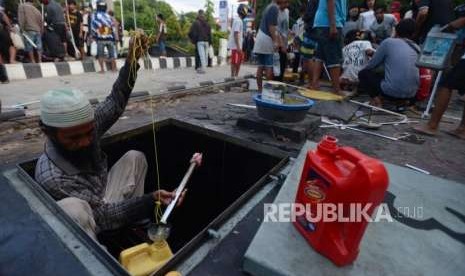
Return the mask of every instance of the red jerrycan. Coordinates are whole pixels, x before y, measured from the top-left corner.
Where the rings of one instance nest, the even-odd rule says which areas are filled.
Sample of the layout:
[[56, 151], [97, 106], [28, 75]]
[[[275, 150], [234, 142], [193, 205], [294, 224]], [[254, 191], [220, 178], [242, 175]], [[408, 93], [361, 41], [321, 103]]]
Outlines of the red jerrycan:
[[[376, 208], [382, 201], [386, 193], [389, 181], [387, 172], [383, 164], [379, 161], [369, 157], [350, 147], [339, 147], [336, 138], [327, 136], [321, 141], [316, 150], [308, 152], [301, 178], [296, 198], [296, 204], [293, 210], [295, 217], [294, 225], [315, 250], [329, 259], [338, 266], [348, 265], [355, 261], [359, 252], [359, 246], [371, 216]], [[297, 211], [298, 206], [305, 206], [305, 211]], [[362, 216], [363, 210], [367, 216]]]

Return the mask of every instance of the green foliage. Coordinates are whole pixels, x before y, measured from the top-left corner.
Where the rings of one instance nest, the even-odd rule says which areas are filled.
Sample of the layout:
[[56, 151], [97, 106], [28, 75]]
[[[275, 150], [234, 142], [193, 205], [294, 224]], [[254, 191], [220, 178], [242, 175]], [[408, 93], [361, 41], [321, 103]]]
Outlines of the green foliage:
[[209, 24], [212, 28], [213, 30], [216, 26], [216, 25], [214, 17], [214, 13], [215, 5], [213, 1], [211, 0], [206, 0], [205, 7], [205, 13], [206, 19]]
[[[168, 38], [175, 38], [181, 29], [176, 15], [171, 6], [167, 3], [162, 1], [148, 0], [136, 0], [136, 9], [137, 27], [150, 32], [155, 32], [157, 29], [156, 15], [161, 13], [165, 18], [168, 30]], [[134, 30], [134, 18], [132, 1], [126, 1], [123, 1], [123, 5], [125, 28], [127, 30]], [[115, 15], [118, 20], [121, 20], [120, 15], [121, 13], [120, 2], [114, 2], [115, 8]]]
[[[158, 30], [155, 16], [160, 13], [165, 17], [167, 28], [167, 39], [171, 44], [175, 44], [180, 47], [188, 51], [193, 50], [193, 45], [190, 44], [188, 40], [187, 35], [193, 22], [197, 19], [197, 12], [192, 12], [177, 14], [168, 2], [151, 0], [137, 0], [136, 3], [137, 23], [137, 27], [146, 30], [146, 31], [156, 33]], [[130, 30], [134, 29], [133, 16], [132, 1], [123, 1], [125, 28], [126, 30]], [[215, 30], [216, 25], [214, 17], [214, 2], [211, 0], [206, 0], [205, 7], [206, 18], [213, 30]], [[213, 44], [215, 48], [219, 46], [219, 39], [225, 37], [224, 33], [213, 31]], [[114, 2], [115, 6], [115, 15], [119, 21], [120, 19], [120, 2]]]
[[212, 31], [212, 43], [215, 50], [219, 49], [219, 43], [220, 39], [229, 37], [227, 32], [222, 32], [218, 30], [214, 31]]

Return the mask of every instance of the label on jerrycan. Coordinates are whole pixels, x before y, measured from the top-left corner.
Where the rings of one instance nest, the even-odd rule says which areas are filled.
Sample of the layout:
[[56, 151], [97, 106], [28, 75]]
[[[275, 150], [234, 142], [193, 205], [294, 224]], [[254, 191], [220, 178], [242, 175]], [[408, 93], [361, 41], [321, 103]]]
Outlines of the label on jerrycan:
[[302, 191], [305, 197], [303, 202], [306, 206], [306, 210], [311, 213], [296, 217], [298, 223], [308, 232], [315, 232], [317, 227], [315, 222], [308, 220], [307, 216], [316, 217], [312, 210], [317, 210], [316, 205], [322, 203], [326, 198], [327, 193], [327, 189], [330, 187], [330, 183], [323, 178], [314, 170], [310, 170], [304, 185], [303, 184]]

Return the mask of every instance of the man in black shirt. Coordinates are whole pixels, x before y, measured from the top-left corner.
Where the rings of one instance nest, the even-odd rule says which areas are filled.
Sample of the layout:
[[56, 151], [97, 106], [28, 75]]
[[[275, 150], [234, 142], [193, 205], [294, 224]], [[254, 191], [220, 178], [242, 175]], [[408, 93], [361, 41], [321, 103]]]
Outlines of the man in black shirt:
[[76, 48], [79, 49], [80, 53], [81, 59], [84, 57], [83, 38], [83, 18], [81, 13], [77, 8], [76, 1], [74, 0], [69, 0], [68, 3], [68, 15], [70, 28], [72, 32]]

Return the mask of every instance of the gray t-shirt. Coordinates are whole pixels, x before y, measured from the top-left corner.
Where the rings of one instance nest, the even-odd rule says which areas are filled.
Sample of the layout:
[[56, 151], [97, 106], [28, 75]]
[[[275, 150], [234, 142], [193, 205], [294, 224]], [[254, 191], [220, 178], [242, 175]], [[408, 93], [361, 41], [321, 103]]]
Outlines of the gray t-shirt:
[[46, 20], [47, 24], [51, 25], [56, 24], [65, 24], [65, 21], [63, 9], [58, 3], [53, 0], [50, 0], [50, 1], [46, 8], [47, 15]]
[[260, 26], [260, 30], [264, 33], [269, 36], [271, 36], [271, 34], [269, 28], [270, 25], [274, 26], [278, 26], [278, 21], [279, 9], [277, 5], [273, 3], [270, 3], [263, 12], [261, 21]]
[[359, 30], [360, 28], [360, 22], [358, 21], [354, 21], [350, 20], [346, 22], [342, 30], [344, 38], [350, 31], [356, 30]]
[[387, 38], [391, 37], [394, 29], [397, 23], [395, 18], [393, 15], [389, 14], [385, 14], [384, 16], [384, 20], [380, 23], [379, 24], [377, 20], [371, 25], [370, 30], [373, 34], [378, 42], [379, 42]]
[[[419, 55], [404, 39], [396, 38], [388, 38], [381, 43], [374, 56], [366, 67], [366, 69], [374, 69], [384, 64], [385, 76], [381, 84], [381, 88], [386, 95], [397, 98], [410, 98], [414, 97], [418, 90], [419, 86], [419, 70], [415, 64]], [[414, 45], [416, 47], [420, 50], [418, 46]]]

